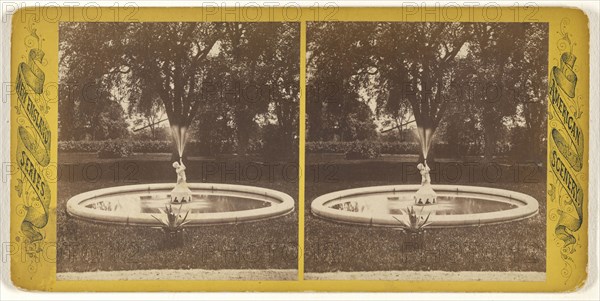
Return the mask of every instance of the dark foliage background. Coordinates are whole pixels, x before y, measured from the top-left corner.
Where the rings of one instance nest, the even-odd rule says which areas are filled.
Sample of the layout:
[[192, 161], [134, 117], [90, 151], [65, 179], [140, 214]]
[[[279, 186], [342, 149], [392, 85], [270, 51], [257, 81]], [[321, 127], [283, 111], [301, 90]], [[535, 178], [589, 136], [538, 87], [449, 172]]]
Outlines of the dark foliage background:
[[[546, 150], [546, 128], [547, 54], [548, 44], [547, 23], [503, 23], [335, 22], [308, 23], [307, 42], [308, 77], [307, 90], [307, 140], [316, 142], [368, 140], [373, 141], [414, 141], [413, 128], [417, 125], [434, 129], [436, 143], [448, 144], [448, 152], [436, 152], [433, 156], [456, 157], [466, 152], [483, 156], [487, 161], [497, 156], [511, 156], [516, 159], [536, 160], [544, 165]], [[395, 129], [383, 132], [377, 129]]]
[[[202, 150], [185, 148], [192, 152], [214, 155], [226, 152], [244, 155], [250, 152], [297, 156], [299, 96], [299, 25], [295, 23], [209, 23], [169, 22], [151, 23], [88, 22], [84, 23], [60, 23], [59, 141], [98, 141], [118, 139], [149, 141], [171, 141], [169, 125], [189, 126], [191, 130], [190, 138], [209, 146]], [[148, 144], [149, 149], [140, 151], [154, 152], [153, 144]]]

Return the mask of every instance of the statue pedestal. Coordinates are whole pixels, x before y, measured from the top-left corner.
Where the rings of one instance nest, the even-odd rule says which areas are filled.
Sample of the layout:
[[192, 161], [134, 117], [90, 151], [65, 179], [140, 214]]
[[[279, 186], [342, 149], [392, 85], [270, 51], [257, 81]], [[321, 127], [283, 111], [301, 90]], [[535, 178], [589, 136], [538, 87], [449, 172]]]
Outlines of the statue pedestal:
[[415, 204], [418, 205], [423, 205], [434, 204], [436, 203], [437, 195], [433, 189], [432, 188], [430, 184], [425, 184], [420, 187], [417, 191], [414, 196]]
[[171, 192], [170, 197], [171, 203], [177, 204], [180, 203], [187, 203], [192, 201], [192, 191], [187, 187], [186, 183], [180, 183], [182, 184], [177, 184], [173, 190]]

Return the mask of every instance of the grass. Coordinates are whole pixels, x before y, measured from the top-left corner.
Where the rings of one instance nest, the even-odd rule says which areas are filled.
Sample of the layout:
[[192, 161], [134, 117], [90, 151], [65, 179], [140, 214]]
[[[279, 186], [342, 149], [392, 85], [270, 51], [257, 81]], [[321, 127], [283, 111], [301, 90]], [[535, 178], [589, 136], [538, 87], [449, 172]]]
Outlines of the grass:
[[[465, 185], [494, 187], [526, 193], [537, 199], [540, 205], [540, 213], [532, 218], [503, 224], [474, 227], [439, 229], [428, 229], [424, 235], [422, 244], [416, 243], [399, 229], [343, 224], [315, 217], [310, 212], [310, 204], [317, 196], [337, 190], [369, 186], [420, 182], [419, 176], [406, 171], [416, 161], [396, 160], [384, 157], [380, 160], [362, 161], [325, 160], [320, 156], [308, 156], [305, 211], [305, 264], [306, 272], [362, 271], [412, 270], [477, 271], [545, 271], [546, 261], [546, 191], [545, 172], [542, 166], [532, 171], [522, 172], [517, 178], [515, 169], [527, 170], [528, 164], [504, 162], [501, 174], [493, 181], [481, 176], [488, 164], [471, 167], [471, 174], [465, 173], [460, 177], [451, 181], [442, 176], [432, 182], [440, 184], [457, 183]], [[450, 170], [442, 162], [437, 169]]]
[[[196, 227], [187, 227], [185, 231], [185, 242], [183, 247], [173, 249], [163, 248], [163, 234], [161, 230], [143, 227], [98, 224], [69, 217], [66, 213], [66, 203], [73, 195], [96, 189], [138, 183], [175, 182], [175, 175], [168, 156], [136, 155], [133, 159], [107, 160], [100, 161], [92, 154], [72, 156], [68, 154], [59, 155], [60, 169], [58, 188], [57, 218], [58, 222], [57, 272], [71, 272], [160, 269], [297, 269], [297, 211], [282, 217], [254, 222]], [[247, 158], [223, 161], [208, 159], [191, 158], [186, 164], [188, 171], [188, 181], [193, 182], [202, 177], [209, 182], [215, 182], [258, 186], [282, 191], [297, 199], [298, 191], [297, 180], [293, 177], [282, 177], [283, 171], [291, 163], [281, 162], [267, 164]], [[258, 169], [264, 176], [256, 177]], [[210, 165], [209, 171], [200, 171]], [[87, 173], [87, 180], [81, 177]], [[253, 169], [252, 173], [243, 169]], [[156, 159], [164, 157], [165, 161]]]
[[[305, 272], [401, 270], [488, 271], [545, 271], [546, 229], [546, 195], [545, 168], [525, 163], [502, 162], [498, 164], [501, 175], [495, 179], [483, 175], [492, 162], [467, 166], [460, 164], [458, 169], [448, 160], [438, 160], [439, 165], [432, 167], [433, 183], [454, 183], [502, 188], [526, 193], [536, 198], [540, 204], [540, 214], [528, 219], [504, 224], [476, 227], [426, 230], [423, 246], [418, 247], [401, 231], [395, 229], [341, 224], [314, 217], [310, 212], [310, 202], [319, 195], [338, 190], [359, 187], [400, 183], [418, 183], [420, 179], [415, 166], [416, 156], [385, 156], [381, 159], [346, 161], [340, 156], [323, 156], [307, 154], [305, 218]], [[57, 272], [105, 271], [147, 269], [292, 269], [297, 267], [297, 211], [287, 216], [257, 222], [187, 228], [185, 246], [175, 249], [162, 248], [162, 233], [158, 229], [97, 224], [68, 217], [65, 211], [67, 199], [79, 193], [100, 188], [139, 183], [170, 182], [176, 177], [169, 161], [170, 155], [136, 155], [132, 158], [116, 160], [98, 160], [94, 154], [59, 154], [58, 209], [58, 231]], [[231, 157], [224, 160], [208, 158], [192, 158], [187, 162], [189, 182], [198, 181], [252, 185], [274, 189], [287, 193], [296, 199], [298, 194], [295, 162], [265, 163], [256, 158]], [[460, 170], [461, 176], [448, 177], [451, 170]]]

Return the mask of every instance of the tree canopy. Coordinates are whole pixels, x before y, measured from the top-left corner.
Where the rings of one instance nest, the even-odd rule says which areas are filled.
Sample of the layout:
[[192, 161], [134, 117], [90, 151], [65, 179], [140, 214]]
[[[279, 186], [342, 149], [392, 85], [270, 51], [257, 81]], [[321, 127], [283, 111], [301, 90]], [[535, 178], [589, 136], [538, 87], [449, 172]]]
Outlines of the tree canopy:
[[[444, 131], [437, 133], [438, 139], [454, 142], [467, 139], [466, 143], [482, 143], [487, 156], [492, 156], [505, 132], [512, 138], [513, 129], [527, 128], [527, 133], [543, 144], [545, 113], [546, 60], [547, 36], [547, 25], [538, 23], [494, 23], [344, 22], [328, 23], [309, 23], [308, 30], [308, 83], [309, 91], [307, 99], [308, 140], [329, 140], [328, 133], [335, 129], [332, 124], [342, 123], [351, 116], [361, 116], [359, 120], [380, 126], [392, 120], [399, 126], [414, 118], [418, 126], [435, 130], [442, 126]], [[368, 108], [377, 116], [373, 122], [373, 116], [352, 114], [361, 107]], [[334, 87], [331, 91], [322, 87]]]
[[[97, 126], [95, 119], [99, 112], [109, 108], [108, 103], [116, 109], [126, 108], [127, 115], [115, 116], [115, 120], [122, 120], [119, 125], [126, 130], [125, 119], [134, 115], [146, 116], [150, 121], [156, 121], [156, 116], [165, 113], [171, 126], [195, 127], [199, 139], [210, 139], [212, 134], [214, 141], [228, 140], [233, 136], [239, 152], [245, 153], [252, 132], [263, 123], [276, 125], [289, 145], [297, 138], [297, 117], [299, 98], [299, 25], [291, 23], [232, 23], [188, 22], [100, 23], [62, 23], [60, 29], [61, 108], [60, 123], [61, 139], [101, 139], [112, 138], [107, 136], [90, 136], [79, 124], [90, 124], [91, 129]], [[85, 95], [87, 90], [94, 91], [94, 98]], [[210, 126], [212, 131], [206, 132], [203, 127]]]

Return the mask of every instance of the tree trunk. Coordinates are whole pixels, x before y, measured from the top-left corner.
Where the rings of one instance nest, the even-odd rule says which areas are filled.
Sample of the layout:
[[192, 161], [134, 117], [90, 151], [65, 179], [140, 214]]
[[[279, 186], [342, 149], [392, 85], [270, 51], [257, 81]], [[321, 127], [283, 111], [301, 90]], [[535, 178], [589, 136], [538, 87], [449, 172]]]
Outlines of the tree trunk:
[[320, 99], [316, 96], [317, 100], [312, 102], [312, 106], [309, 102], [309, 106], [307, 107], [308, 115], [308, 129], [307, 133], [308, 133], [307, 137], [309, 141], [322, 141], [322, 118], [323, 104]]
[[490, 110], [487, 110], [488, 114], [484, 114], [484, 119], [482, 123], [484, 132], [484, 161], [488, 162], [492, 161], [496, 151], [497, 143], [497, 132], [499, 129], [497, 128], [498, 122], [495, 122], [494, 118], [490, 115], [494, 113]]
[[242, 156], [246, 156], [248, 152], [249, 138], [249, 134], [248, 134], [246, 129], [242, 128], [241, 128], [239, 129], [238, 130], [237, 136], [238, 144], [238, 155]]
[[247, 155], [248, 151], [250, 137], [250, 133], [252, 128], [253, 122], [253, 116], [247, 116], [248, 111], [244, 111], [236, 113], [236, 124], [237, 130], [236, 128], [237, 147], [238, 155], [244, 156]]

